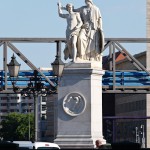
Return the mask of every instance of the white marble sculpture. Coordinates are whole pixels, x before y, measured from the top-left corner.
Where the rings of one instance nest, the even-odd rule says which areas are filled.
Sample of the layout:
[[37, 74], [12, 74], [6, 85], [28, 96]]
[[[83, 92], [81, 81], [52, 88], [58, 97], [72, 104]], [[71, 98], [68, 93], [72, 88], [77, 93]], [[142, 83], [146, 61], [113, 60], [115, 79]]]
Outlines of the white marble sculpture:
[[[72, 5], [66, 5], [66, 9], [68, 10], [69, 14], [62, 14], [61, 8], [63, 8], [60, 3], [58, 4], [59, 8], [59, 16], [67, 19], [67, 27], [66, 34], [67, 42], [65, 50], [64, 49], [65, 59], [69, 58], [74, 60], [73, 61], [81, 61], [85, 60], [92, 61], [101, 61], [101, 54], [103, 50], [104, 46], [104, 37], [102, 27], [102, 19], [101, 14], [99, 8], [95, 5], [94, 4], [92, 0], [85, 0], [86, 5], [79, 8], [75, 9], [72, 10]], [[80, 18], [81, 15], [81, 20]]]
[[72, 59], [72, 60], [74, 63], [77, 57], [77, 38], [79, 34], [80, 28], [81, 30], [82, 22], [80, 17], [80, 13], [76, 12], [73, 12], [73, 8], [72, 4], [67, 4], [65, 9], [68, 11], [68, 14], [63, 14], [62, 10], [63, 8], [60, 2], [58, 4], [58, 10], [59, 16], [66, 19], [67, 21], [66, 37], [67, 43], [64, 51], [65, 55], [65, 61], [68, 58]]

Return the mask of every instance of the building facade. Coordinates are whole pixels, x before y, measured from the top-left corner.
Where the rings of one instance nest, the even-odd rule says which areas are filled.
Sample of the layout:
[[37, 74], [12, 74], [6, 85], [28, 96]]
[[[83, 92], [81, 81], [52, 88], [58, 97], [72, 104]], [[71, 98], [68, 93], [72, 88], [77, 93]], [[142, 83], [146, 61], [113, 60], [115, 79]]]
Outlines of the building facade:
[[[147, 115], [146, 114], [146, 94], [125, 94], [121, 93], [119, 94], [103, 94], [103, 114], [104, 118], [107, 116], [112, 117], [110, 116], [114, 116], [118, 119], [112, 119], [104, 120], [104, 137], [105, 135], [107, 141], [111, 143], [111, 142], [128, 141], [137, 142], [142, 144], [143, 134], [145, 139], [146, 139], [145, 144], [148, 144], [147, 134], [146, 130], [146, 126], [148, 119], [145, 118]], [[118, 54], [117, 53], [116, 62], [116, 70], [123, 71], [133, 71], [138, 69], [127, 59], [122, 57], [122, 53]], [[146, 67], [146, 51], [145, 51], [138, 54], [134, 55], [134, 58], [138, 60], [141, 64]], [[141, 119], [141, 117], [142, 117], [146, 119]], [[127, 119], [127, 118], [131, 118], [132, 119]], [[133, 118], [137, 118], [138, 119], [133, 119]], [[144, 131], [143, 129], [144, 126]]]
[[4, 119], [5, 119], [8, 114], [13, 112], [24, 113], [33, 112], [34, 107], [33, 103], [33, 99], [28, 99], [30, 98], [23, 97], [19, 94], [0, 94], [0, 122]]
[[[115, 106], [115, 110], [113, 110], [111, 114], [115, 114], [115, 116], [136, 117], [143, 117], [143, 119], [116, 119], [115, 122], [116, 129], [114, 134], [111, 132], [108, 137], [111, 137], [109, 141], [115, 140], [119, 141], [123, 140], [127, 140], [135, 142], [138, 142], [142, 144], [146, 144], [144, 146], [148, 148], [150, 147], [150, 119], [145, 119], [150, 116], [150, 94], [115, 94], [110, 98], [116, 103], [111, 106]], [[147, 50], [134, 56], [137, 60], [141, 62], [147, 69], [149, 72], [150, 70], [150, 43], [147, 43]], [[116, 61], [116, 70], [135, 70], [136, 68], [126, 59], [118, 60], [120, 61]], [[150, 0], [146, 0], [146, 27], [147, 38], [150, 38]], [[113, 129], [109, 127], [111, 131]], [[105, 111], [104, 115], [107, 114]], [[104, 96], [104, 100], [105, 102], [105, 98]], [[107, 113], [110, 115], [111, 113]], [[112, 122], [108, 123], [111, 124], [111, 123]]]
[[[34, 113], [34, 99], [31, 95], [31, 97], [25, 97], [20, 95], [22, 94], [0, 94], [0, 122], [5, 119], [6, 119], [6, 116], [10, 113], [16, 112], [17, 113]], [[45, 135], [47, 124], [47, 113], [46, 115], [47, 107], [47, 97], [45, 97], [39, 96], [37, 100], [38, 106], [38, 115], [37, 113], [38, 119], [38, 140], [42, 141], [43, 139], [44, 141]]]

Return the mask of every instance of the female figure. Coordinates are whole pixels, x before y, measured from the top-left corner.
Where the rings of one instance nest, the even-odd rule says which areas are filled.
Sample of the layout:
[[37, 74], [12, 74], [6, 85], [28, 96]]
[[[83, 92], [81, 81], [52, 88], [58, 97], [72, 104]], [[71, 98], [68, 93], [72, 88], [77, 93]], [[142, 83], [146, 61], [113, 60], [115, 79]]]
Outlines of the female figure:
[[101, 61], [100, 60], [100, 55], [103, 50], [104, 44], [104, 38], [102, 30], [102, 19], [100, 11], [98, 7], [93, 4], [92, 0], [85, 0], [85, 2], [86, 6], [83, 6], [77, 9], [74, 9], [75, 12], [80, 12], [81, 18], [83, 22], [82, 28], [78, 38], [78, 57], [82, 59], [89, 60]]

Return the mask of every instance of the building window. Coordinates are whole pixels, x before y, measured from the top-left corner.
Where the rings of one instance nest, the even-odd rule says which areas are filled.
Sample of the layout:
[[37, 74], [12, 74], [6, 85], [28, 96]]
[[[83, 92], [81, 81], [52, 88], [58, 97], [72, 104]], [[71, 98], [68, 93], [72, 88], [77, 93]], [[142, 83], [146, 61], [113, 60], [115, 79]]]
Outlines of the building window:
[[8, 112], [7, 109], [2, 109], [1, 112]]
[[7, 106], [7, 103], [1, 103], [1, 106]]
[[41, 118], [42, 120], [46, 120], [46, 115], [44, 114], [43, 113]]
[[6, 116], [1, 116], [2, 121], [3, 120], [6, 119]]
[[141, 111], [146, 109], [146, 100], [139, 100], [141, 101], [137, 101], [126, 103], [121, 104], [116, 106], [116, 113], [123, 113], [137, 111]]
[[42, 97], [42, 102], [46, 102], [47, 98], [46, 97]]
[[19, 97], [10, 97], [11, 100], [15, 100], [20, 98]]
[[11, 106], [17, 106], [17, 103], [10, 103]]
[[46, 105], [42, 105], [42, 111], [45, 111], [46, 109]]
[[7, 97], [1, 97], [1, 100], [7, 100]]

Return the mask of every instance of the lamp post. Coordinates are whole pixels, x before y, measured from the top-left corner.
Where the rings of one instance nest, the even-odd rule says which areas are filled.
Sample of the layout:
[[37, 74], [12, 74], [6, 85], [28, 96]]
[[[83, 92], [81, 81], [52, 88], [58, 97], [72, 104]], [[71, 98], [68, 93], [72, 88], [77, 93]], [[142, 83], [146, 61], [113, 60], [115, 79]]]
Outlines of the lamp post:
[[31, 129], [30, 124], [30, 110], [28, 106], [28, 127], [29, 125], [28, 135], [29, 141], [31, 139], [30, 134], [30, 127]]
[[[29, 103], [26, 107], [26, 112], [28, 119], [28, 139], [30, 142], [31, 139], [31, 137], [30, 132], [31, 131], [30, 127], [31, 129], [30, 125], [31, 127], [30, 122], [30, 108]], [[27, 102], [26, 101], [26, 103], [27, 103]]]
[[[42, 82], [40, 77], [38, 77], [38, 73], [35, 69], [34, 71], [34, 77], [30, 78], [30, 83], [28, 83], [28, 86], [21, 91], [21, 94], [25, 96], [26, 97], [30, 97], [32, 95], [34, 99], [34, 141], [38, 141], [38, 96], [46, 96], [48, 94], [47, 89]], [[54, 90], [53, 92], [55, 92]]]
[[[46, 88], [42, 82], [40, 77], [38, 77], [38, 73], [37, 70], [34, 70], [34, 77], [32, 78], [30, 78], [30, 83], [28, 83], [28, 86], [21, 91], [19, 92], [23, 95], [28, 96], [33, 95], [34, 99], [34, 141], [37, 141], [38, 139], [38, 115], [37, 117], [38, 112], [38, 108], [37, 97], [40, 96], [46, 96], [47, 94], [51, 94], [57, 91], [55, 90], [50, 90], [50, 92], [48, 93]], [[16, 60], [14, 54], [13, 55], [11, 61], [7, 66], [8, 66], [9, 74], [10, 74], [10, 78], [13, 78], [18, 77], [19, 69], [20, 69], [20, 65]], [[57, 53], [55, 61], [51, 64], [52, 66], [53, 71], [55, 76], [60, 77], [62, 76], [62, 73], [64, 68], [64, 64], [61, 60], [58, 54], [58, 50]], [[14, 92], [16, 92], [15, 85], [16, 82], [13, 81], [12, 83]]]

